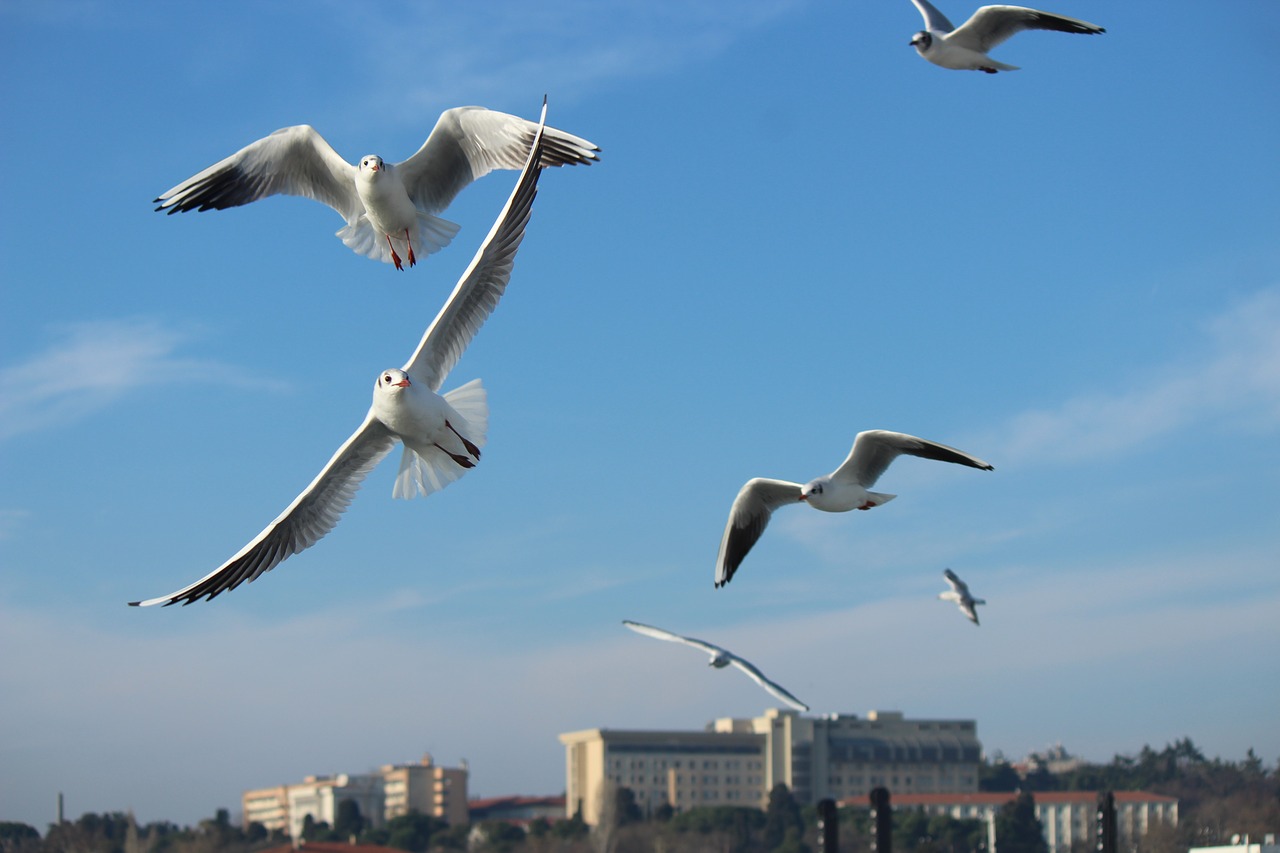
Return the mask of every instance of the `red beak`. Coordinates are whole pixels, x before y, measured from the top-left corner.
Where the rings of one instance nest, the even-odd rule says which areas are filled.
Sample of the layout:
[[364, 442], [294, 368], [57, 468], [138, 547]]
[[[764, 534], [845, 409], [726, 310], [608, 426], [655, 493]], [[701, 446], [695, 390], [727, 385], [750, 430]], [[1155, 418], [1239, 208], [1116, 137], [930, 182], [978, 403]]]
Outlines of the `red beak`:
[[408, 387], [411, 383], [407, 377], [398, 383], [394, 383], [394, 387]]

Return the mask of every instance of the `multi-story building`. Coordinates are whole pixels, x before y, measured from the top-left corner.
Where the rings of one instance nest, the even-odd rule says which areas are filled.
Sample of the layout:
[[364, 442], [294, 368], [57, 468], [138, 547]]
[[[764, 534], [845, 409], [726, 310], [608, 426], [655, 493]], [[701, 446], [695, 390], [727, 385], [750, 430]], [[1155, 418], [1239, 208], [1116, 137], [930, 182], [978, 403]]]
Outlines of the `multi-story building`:
[[[1097, 808], [1097, 791], [1049, 791], [1033, 793], [1036, 817], [1041, 822], [1050, 853], [1067, 853], [1077, 844], [1092, 846], [1096, 840], [1095, 819]], [[980, 819], [987, 825], [987, 849], [996, 853], [994, 826], [996, 813], [1016, 797], [1015, 793], [995, 792], [912, 794], [891, 792], [891, 804], [894, 809], [917, 809], [931, 815], [946, 815], [959, 819]], [[1114, 795], [1117, 835], [1122, 849], [1133, 849], [1135, 841], [1147, 833], [1150, 827], [1158, 824], [1177, 825], [1178, 803], [1176, 798], [1136, 791], [1116, 791]], [[841, 805], [867, 805], [867, 797], [845, 800]]]
[[452, 825], [466, 824], [468, 820], [467, 791], [468, 771], [466, 767], [448, 768], [435, 765], [429, 754], [416, 764], [385, 765], [376, 773], [358, 775], [308, 776], [300, 783], [246, 791], [242, 795], [242, 821], [246, 828], [252, 823], [259, 823], [269, 830], [285, 830], [294, 839], [299, 839], [306, 816], [333, 826], [339, 802], [349, 799], [355, 801], [362, 815], [375, 827], [383, 826], [388, 820], [415, 811], [444, 820]]
[[896, 791], [976, 791], [981, 749], [973, 720], [906, 720], [900, 712], [870, 712], [864, 720], [850, 714], [806, 718], [792, 711], [772, 709], [760, 717], [747, 719], [723, 718], [710, 723], [704, 731], [631, 731], [593, 729], [563, 734], [559, 738], [566, 748], [566, 810], [570, 814], [581, 808], [584, 821], [596, 823], [611, 786], [630, 787], [641, 809], [650, 813], [665, 803], [677, 809], [714, 805], [766, 806], [773, 786], [785, 783], [799, 803], [866, 795], [873, 787], [884, 785]]

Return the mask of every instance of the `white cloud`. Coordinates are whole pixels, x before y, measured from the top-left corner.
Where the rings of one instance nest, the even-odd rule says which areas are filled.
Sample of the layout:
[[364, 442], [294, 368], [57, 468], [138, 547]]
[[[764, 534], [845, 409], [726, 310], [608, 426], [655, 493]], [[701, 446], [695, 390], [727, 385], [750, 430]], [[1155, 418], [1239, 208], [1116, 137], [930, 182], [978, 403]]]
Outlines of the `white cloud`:
[[151, 320], [134, 319], [85, 322], [58, 327], [58, 342], [21, 363], [0, 369], [0, 441], [34, 430], [65, 425], [112, 404], [139, 389], [176, 381], [264, 388], [274, 386], [228, 365], [177, 356], [177, 350], [189, 341], [190, 335]]
[[[1005, 432], [999, 458], [1008, 462], [1037, 461], [1076, 462], [1116, 454], [1171, 433], [1223, 419], [1247, 429], [1274, 429], [1280, 422], [1280, 288], [1271, 288], [1253, 294], [1206, 323], [1207, 341], [1198, 351], [1151, 374], [1128, 389], [1082, 395], [1067, 400], [1056, 408], [1026, 412], [1016, 417]], [[983, 446], [998, 446], [1002, 440], [983, 441]]]

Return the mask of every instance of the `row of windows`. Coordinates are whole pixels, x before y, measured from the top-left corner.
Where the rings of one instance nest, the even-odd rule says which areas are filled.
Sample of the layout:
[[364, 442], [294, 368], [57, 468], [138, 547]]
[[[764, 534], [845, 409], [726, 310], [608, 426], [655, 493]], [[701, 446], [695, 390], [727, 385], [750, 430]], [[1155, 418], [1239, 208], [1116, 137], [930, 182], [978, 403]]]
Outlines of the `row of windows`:
[[[707, 770], [735, 770], [744, 768], [750, 770], [763, 770], [763, 762], [759, 760], [728, 759], [718, 760], [714, 759], [690, 760], [682, 764], [682, 759], [669, 760], [654, 758], [651, 763], [654, 770], [679, 769], [686, 768], [692, 770], [700, 769]], [[629, 769], [634, 770], [644, 770], [651, 764], [644, 759], [621, 759], [615, 758], [612, 763], [613, 770]]]

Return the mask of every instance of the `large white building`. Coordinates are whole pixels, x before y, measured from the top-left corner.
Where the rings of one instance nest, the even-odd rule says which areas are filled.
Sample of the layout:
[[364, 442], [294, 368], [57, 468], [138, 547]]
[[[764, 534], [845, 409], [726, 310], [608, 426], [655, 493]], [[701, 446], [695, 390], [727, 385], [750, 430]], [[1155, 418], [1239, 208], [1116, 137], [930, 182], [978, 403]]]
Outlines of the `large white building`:
[[[1097, 791], [1047, 791], [1033, 793], [1036, 817], [1041, 822], [1050, 853], [1068, 853], [1074, 844], [1081, 843], [1092, 846], [1095, 842], [1095, 816], [1097, 809]], [[976, 792], [960, 794], [932, 793], [898, 793], [891, 790], [891, 805], [894, 810], [917, 809], [931, 815], [945, 815], [958, 819], [980, 819], [987, 825], [987, 850], [997, 853], [994, 829], [995, 816], [1002, 807], [1015, 799], [1016, 793], [1000, 792]], [[1114, 795], [1117, 834], [1121, 849], [1132, 849], [1134, 841], [1147, 833], [1152, 826], [1159, 824], [1178, 825], [1178, 800], [1170, 797], [1135, 791], [1116, 791]], [[852, 806], [867, 805], [866, 797], [849, 799], [840, 804]]]
[[442, 819], [452, 825], [466, 824], [468, 820], [467, 793], [468, 772], [466, 767], [448, 768], [436, 766], [429, 754], [416, 764], [385, 765], [375, 773], [356, 775], [308, 776], [300, 783], [246, 791], [242, 795], [242, 820], [245, 827], [256, 822], [271, 830], [284, 830], [294, 839], [299, 839], [307, 816], [317, 823], [334, 824], [339, 803], [350, 798], [356, 803], [362, 816], [375, 828], [398, 816], [414, 811]]
[[824, 798], [864, 797], [876, 785], [903, 792], [976, 791], [981, 749], [972, 720], [906, 720], [900, 712], [870, 712], [865, 719], [852, 715], [806, 717], [789, 710], [771, 709], [759, 718], [720, 718], [701, 731], [634, 731], [591, 729], [559, 735], [566, 749], [566, 811], [570, 816], [580, 807], [584, 821], [596, 824], [609, 789], [617, 785], [631, 789], [640, 808], [648, 814], [665, 803], [679, 809], [712, 805], [767, 806], [769, 792], [777, 783], [785, 783], [799, 803], [812, 803]]

